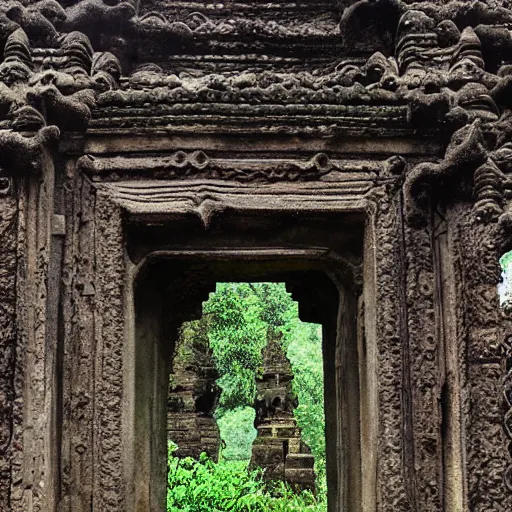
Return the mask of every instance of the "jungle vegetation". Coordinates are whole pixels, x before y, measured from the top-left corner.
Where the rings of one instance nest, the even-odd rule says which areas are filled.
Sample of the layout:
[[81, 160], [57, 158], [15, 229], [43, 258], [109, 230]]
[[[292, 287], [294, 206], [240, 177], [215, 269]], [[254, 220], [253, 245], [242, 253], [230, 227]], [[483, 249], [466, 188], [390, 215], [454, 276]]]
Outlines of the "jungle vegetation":
[[[298, 307], [282, 283], [219, 283], [215, 291], [203, 305], [202, 319], [183, 324], [181, 335], [192, 342], [180, 344], [184, 350], [194, 344], [208, 343], [219, 375], [217, 383], [222, 391], [214, 413], [224, 445], [217, 464], [203, 454], [198, 461], [190, 458], [179, 459], [172, 454], [176, 446], [170, 442], [167, 506], [168, 511], [233, 511], [237, 512], [290, 511], [326, 512], [325, 449], [325, 421], [324, 412], [322, 342], [320, 326], [301, 322], [298, 316]], [[292, 387], [299, 404], [294, 413], [303, 436], [315, 457], [316, 493], [296, 491], [283, 482], [267, 482], [261, 469], [247, 467], [251, 457], [252, 444], [256, 436], [254, 403], [256, 395], [256, 376], [262, 372], [262, 352], [271, 336], [279, 340], [291, 364], [294, 376]]]

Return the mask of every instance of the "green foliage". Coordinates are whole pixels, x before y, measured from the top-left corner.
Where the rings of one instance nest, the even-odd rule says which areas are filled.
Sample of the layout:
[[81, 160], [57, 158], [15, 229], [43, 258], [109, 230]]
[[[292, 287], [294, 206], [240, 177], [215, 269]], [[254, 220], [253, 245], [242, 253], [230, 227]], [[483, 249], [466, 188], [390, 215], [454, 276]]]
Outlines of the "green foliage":
[[169, 463], [167, 501], [167, 512], [203, 512], [207, 511], [216, 512], [230, 511], [235, 512], [325, 512], [325, 504], [317, 501], [313, 495], [307, 491], [297, 494], [288, 486], [282, 482], [268, 483], [263, 480], [261, 470], [248, 470], [244, 462], [226, 461], [216, 464], [203, 453], [198, 461], [191, 458], [179, 459], [172, 455], [172, 450], [170, 450]]
[[178, 363], [180, 366], [195, 365], [200, 365], [204, 362], [204, 358], [211, 356], [211, 349], [209, 345], [209, 340], [208, 336], [209, 326], [206, 319], [201, 321], [184, 322], [180, 330], [179, 336], [174, 355], [174, 364]]
[[256, 391], [255, 376], [261, 371], [263, 350], [270, 336], [280, 335], [283, 346], [291, 363], [294, 375], [293, 390], [298, 399], [299, 407], [294, 411], [304, 439], [310, 447], [315, 458], [319, 494], [325, 493], [325, 433], [322, 346], [320, 326], [302, 323], [298, 317], [298, 307], [282, 283], [220, 283], [203, 306], [203, 319], [190, 323], [182, 331], [183, 335], [198, 338], [192, 343], [184, 343], [185, 347], [209, 343], [220, 378], [217, 382], [222, 391], [217, 409], [215, 413], [225, 445], [224, 458], [236, 460], [250, 458], [250, 446], [254, 437], [254, 403]]
[[503, 305], [504, 302], [510, 302], [512, 295], [512, 250], [503, 255], [500, 259], [500, 263], [502, 270], [502, 281], [498, 287], [498, 292], [500, 296], [500, 303]]
[[219, 428], [221, 437], [225, 444], [225, 448], [221, 450], [221, 459], [243, 461], [247, 464], [251, 457], [253, 440], [256, 438], [257, 432], [254, 427], [255, 411], [253, 407], [244, 407], [228, 411], [220, 418], [217, 421]]
[[506, 253], [500, 258], [500, 263], [504, 271], [509, 271], [512, 265], [512, 251], [510, 251]]
[[230, 372], [225, 374], [217, 380], [217, 384], [222, 390], [218, 408], [215, 414], [218, 420], [224, 416], [228, 412], [238, 408], [248, 407], [254, 403], [254, 398], [256, 391], [256, 383], [254, 377], [254, 370], [247, 369], [242, 367], [235, 362], [233, 364]]
[[286, 330], [288, 324], [298, 319], [298, 309], [297, 305], [292, 299], [283, 283], [257, 283], [252, 286], [254, 294], [258, 297], [260, 303], [261, 313], [261, 320], [265, 322], [270, 329], [279, 332]]
[[256, 390], [255, 383], [255, 373], [260, 370], [262, 362], [262, 350], [265, 345], [267, 337], [268, 325], [262, 318], [262, 303], [254, 292], [254, 285], [243, 283], [222, 283], [217, 285], [217, 289], [203, 305], [203, 312], [207, 319], [209, 326], [208, 335], [216, 366], [220, 376], [218, 383], [222, 390], [216, 417], [222, 417], [226, 410], [253, 405]]

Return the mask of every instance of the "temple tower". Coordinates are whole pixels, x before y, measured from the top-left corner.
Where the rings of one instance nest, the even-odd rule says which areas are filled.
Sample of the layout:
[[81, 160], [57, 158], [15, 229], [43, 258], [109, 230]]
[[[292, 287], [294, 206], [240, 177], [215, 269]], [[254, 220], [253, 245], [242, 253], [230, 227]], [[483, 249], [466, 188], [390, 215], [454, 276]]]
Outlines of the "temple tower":
[[301, 432], [293, 413], [294, 409], [298, 404], [292, 389], [293, 374], [290, 362], [284, 353], [279, 338], [271, 336], [263, 352], [263, 372], [257, 379], [257, 395], [255, 404], [256, 412], [255, 426], [258, 433], [253, 445], [251, 464], [266, 469], [265, 475], [268, 479], [277, 480], [282, 480], [299, 487], [315, 490], [314, 458], [309, 448], [301, 436]]
[[219, 455], [220, 439], [219, 429], [214, 416], [215, 407], [221, 391], [216, 384], [218, 373], [213, 363], [211, 351], [208, 346], [208, 339], [200, 336], [185, 337], [183, 330], [175, 349], [170, 377], [167, 417], [167, 426], [168, 438], [178, 445], [175, 455], [179, 457], [185, 457], [189, 456], [198, 459], [202, 452], [207, 453], [212, 459], [217, 460]]

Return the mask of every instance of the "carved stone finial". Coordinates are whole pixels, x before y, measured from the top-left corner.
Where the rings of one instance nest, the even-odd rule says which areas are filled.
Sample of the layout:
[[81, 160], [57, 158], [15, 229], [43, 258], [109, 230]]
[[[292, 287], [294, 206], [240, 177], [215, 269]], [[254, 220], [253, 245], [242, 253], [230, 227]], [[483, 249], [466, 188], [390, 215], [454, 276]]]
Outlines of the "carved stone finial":
[[406, 220], [411, 225], [422, 225], [425, 221], [425, 209], [433, 195], [440, 196], [449, 192], [453, 186], [460, 187], [461, 182], [454, 183], [454, 177], [471, 176], [487, 160], [487, 153], [481, 128], [481, 122], [478, 118], [472, 124], [465, 126], [454, 133], [448, 146], [444, 158], [440, 163], [428, 162], [422, 163], [413, 168], [407, 175], [404, 184], [404, 199]]
[[103, 91], [106, 90], [111, 90], [116, 88], [122, 73], [121, 65], [118, 59], [110, 52], [95, 53], [92, 61], [91, 74], [92, 78], [98, 89]]
[[4, 61], [12, 61], [16, 60], [21, 62], [31, 69], [33, 65], [30, 45], [28, 37], [24, 30], [22, 28], [15, 30], [8, 38], [4, 50]]
[[463, 31], [457, 44], [452, 59], [452, 66], [456, 63], [464, 59], [468, 59], [474, 62], [476, 66], [483, 69], [485, 66], [482, 53], [482, 48], [480, 40], [476, 34], [472, 27], [466, 27]]
[[19, 28], [8, 37], [4, 50], [4, 60], [0, 66], [0, 80], [9, 86], [18, 83], [27, 82], [33, 71], [33, 64], [30, 45], [27, 35], [23, 29]]
[[62, 48], [68, 60], [66, 67], [68, 68], [77, 67], [81, 68], [86, 74], [90, 73], [94, 50], [88, 37], [81, 32], [74, 31], [64, 36], [62, 43]]
[[43, 127], [35, 136], [26, 137], [16, 132], [8, 130], [0, 130], [0, 169], [3, 175], [8, 176], [31, 174], [39, 172], [42, 165], [44, 147], [57, 141], [61, 131], [55, 126]]
[[423, 12], [418, 10], [409, 10], [404, 13], [400, 19], [397, 30], [396, 45], [396, 55], [400, 71], [404, 74], [413, 71], [424, 70], [425, 66], [424, 61], [424, 53], [437, 47], [437, 35], [434, 30], [435, 27], [433, 19], [428, 16]]

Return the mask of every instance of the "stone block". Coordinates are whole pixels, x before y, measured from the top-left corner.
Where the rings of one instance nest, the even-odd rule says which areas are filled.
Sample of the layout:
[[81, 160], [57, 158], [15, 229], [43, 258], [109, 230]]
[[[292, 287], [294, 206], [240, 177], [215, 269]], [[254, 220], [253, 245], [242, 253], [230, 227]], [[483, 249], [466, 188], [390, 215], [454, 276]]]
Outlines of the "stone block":
[[292, 485], [292, 486], [296, 486], [302, 489], [308, 489], [314, 491], [315, 487], [315, 474], [313, 470], [309, 469], [291, 469], [285, 468], [285, 481]]
[[314, 468], [314, 457], [309, 454], [293, 454], [289, 453], [286, 458], [286, 470], [297, 469], [310, 469], [310, 470]]

